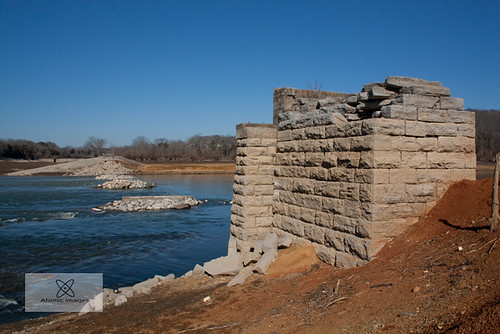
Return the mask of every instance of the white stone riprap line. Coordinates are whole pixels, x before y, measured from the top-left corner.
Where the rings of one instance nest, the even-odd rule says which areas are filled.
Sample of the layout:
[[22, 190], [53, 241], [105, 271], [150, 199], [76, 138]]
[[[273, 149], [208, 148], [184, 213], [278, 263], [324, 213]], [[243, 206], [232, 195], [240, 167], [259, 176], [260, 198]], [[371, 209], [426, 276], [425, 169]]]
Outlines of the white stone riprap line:
[[202, 202], [197, 200], [192, 196], [128, 196], [116, 201], [110, 202], [103, 206], [97, 207], [100, 209], [106, 211], [115, 211], [130, 212], [156, 210], [177, 209], [183, 209], [202, 204]]

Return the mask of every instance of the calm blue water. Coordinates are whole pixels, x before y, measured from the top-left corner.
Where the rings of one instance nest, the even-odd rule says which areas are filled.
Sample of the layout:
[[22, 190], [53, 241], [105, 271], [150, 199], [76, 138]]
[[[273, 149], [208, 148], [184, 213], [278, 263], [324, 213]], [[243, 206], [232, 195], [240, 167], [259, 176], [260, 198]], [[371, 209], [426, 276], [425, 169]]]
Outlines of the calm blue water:
[[[134, 284], [158, 274], [165, 275], [172, 273], [179, 277], [196, 265], [226, 254], [229, 231], [233, 176], [143, 176], [143, 180], [158, 184], [154, 189], [116, 191], [97, 189], [96, 185], [103, 182], [86, 177], [0, 177], [0, 323], [19, 320], [31, 314], [23, 312], [24, 296], [24, 274], [39, 272], [88, 272], [103, 273], [105, 287], [116, 288]], [[94, 213], [91, 208], [122, 197], [136, 195], [192, 195], [206, 203], [197, 207], [185, 210], [129, 213]]]

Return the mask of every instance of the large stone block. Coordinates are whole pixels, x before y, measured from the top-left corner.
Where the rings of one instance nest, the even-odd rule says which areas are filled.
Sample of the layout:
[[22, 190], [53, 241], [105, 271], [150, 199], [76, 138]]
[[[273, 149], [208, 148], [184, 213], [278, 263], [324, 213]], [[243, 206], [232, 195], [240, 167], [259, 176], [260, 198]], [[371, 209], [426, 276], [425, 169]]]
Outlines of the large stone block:
[[238, 147], [236, 151], [237, 156], [245, 157], [248, 156], [265, 156], [269, 155], [267, 147]]
[[351, 268], [364, 265], [367, 261], [363, 260], [356, 256], [348, 253], [340, 252], [336, 252], [335, 255], [335, 266], [341, 268]]
[[440, 109], [442, 109], [463, 110], [464, 106], [464, 102], [463, 98], [444, 97], [440, 97]]
[[427, 152], [429, 151], [433, 151], [437, 150], [437, 138], [431, 138], [427, 137], [429, 138], [416, 138], [417, 151]]
[[462, 136], [471, 138], [475, 138], [475, 123], [471, 123], [473, 124], [457, 124], [457, 136]]
[[370, 260], [371, 256], [369, 250], [370, 240], [350, 235], [346, 235], [344, 238], [346, 252], [353, 254], [364, 260]]
[[475, 113], [471, 111], [462, 111], [448, 110], [448, 115], [449, 121], [454, 123], [461, 124], [474, 124], [475, 122]]
[[373, 151], [373, 167], [381, 169], [386, 168], [401, 168], [401, 152], [395, 151]]
[[237, 275], [242, 268], [243, 268], [242, 259], [240, 254], [236, 254], [232, 255], [218, 258], [205, 263], [203, 266], [204, 271], [208, 274], [212, 276], [225, 275]]
[[329, 170], [329, 178], [331, 181], [342, 182], [354, 182], [354, 174], [355, 170], [350, 168], [334, 167]]
[[409, 87], [443, 87], [442, 83], [435, 81], [430, 81], [418, 78], [409, 77], [401, 76], [387, 76], [385, 83], [387, 86], [396, 88]]
[[428, 123], [416, 121], [406, 121], [406, 136], [423, 137], [431, 137], [446, 136], [450, 137], [457, 136], [458, 131], [457, 124], [451, 123]]
[[362, 126], [361, 130], [363, 135], [377, 134], [396, 135], [405, 135], [405, 120], [395, 119], [391, 119], [373, 118], [371, 119], [367, 119], [362, 121]]
[[465, 153], [447, 153], [431, 152], [427, 152], [427, 158], [428, 168], [439, 168], [454, 169], [459, 168], [457, 169], [465, 168]]
[[315, 127], [311, 127], [305, 128], [305, 134], [306, 138], [313, 139], [320, 139], [325, 138], [325, 127], [323, 126], [319, 126]]
[[419, 108], [418, 111], [418, 115], [417, 120], [422, 122], [443, 123], [449, 122], [449, 117], [448, 112], [447, 110], [433, 109], [423, 108]]
[[360, 154], [359, 152], [338, 152], [337, 155], [337, 165], [338, 167], [351, 168], [356, 168], [359, 166]]
[[302, 208], [304, 207], [300, 208], [300, 216], [299, 216], [301, 221], [311, 224], [315, 224], [316, 218], [316, 212], [320, 212], [319, 211], [307, 208]]
[[402, 94], [393, 100], [393, 104], [398, 104], [406, 106], [411, 106], [419, 108], [435, 108], [439, 101], [439, 97], [422, 95]]
[[475, 141], [473, 138], [463, 137], [438, 137], [438, 152], [458, 152], [471, 153], [475, 151]]
[[284, 231], [292, 234], [299, 237], [303, 237], [304, 235], [304, 223], [297, 219], [292, 218], [287, 216], [275, 215], [274, 220], [274, 224], [279, 228]]
[[431, 201], [436, 198], [435, 184], [424, 184], [412, 185], [408, 184], [406, 187], [408, 198], [408, 202], [421, 202], [426, 203]]
[[304, 236], [309, 240], [313, 242], [315, 242], [319, 244], [324, 244], [325, 242], [325, 229], [321, 227], [314, 225], [309, 224], [305, 224], [304, 227]]
[[315, 224], [326, 228], [329, 229], [333, 228], [334, 224], [334, 216], [332, 213], [328, 213], [320, 211], [316, 212], [315, 220]]
[[[425, 152], [402, 152], [402, 158], [401, 156], [402, 162], [401, 168], [427, 168], [427, 153]], [[392, 180], [391, 183], [393, 183]]]
[[325, 240], [325, 246], [335, 248], [335, 249], [343, 252], [345, 251], [344, 244], [344, 238], [345, 234], [337, 231], [331, 230], [325, 230], [325, 236], [324, 234]]
[[396, 105], [387, 105], [389, 106], [382, 107], [381, 110], [381, 116], [385, 118], [399, 119], [410, 120], [416, 120], [417, 118], [417, 108], [412, 106]]
[[277, 132], [276, 128], [274, 128], [272, 124], [262, 124], [246, 123], [236, 125], [236, 139], [257, 138], [262, 138], [277, 139]]
[[336, 253], [337, 253], [334, 249], [320, 245], [315, 245], [316, 254], [319, 259], [324, 262], [333, 266], [337, 264], [335, 264], [336, 258]]
[[392, 184], [416, 184], [418, 181], [417, 174], [417, 170], [412, 168], [405, 168], [401, 169], [391, 169], [389, 175], [391, 185]]
[[373, 185], [373, 202], [376, 203], [386, 204], [401, 203], [405, 202], [406, 198], [406, 189], [404, 184], [391, 184], [387, 185]]
[[368, 91], [368, 99], [387, 99], [396, 97], [396, 93], [383, 87], [379, 86], [372, 86]]

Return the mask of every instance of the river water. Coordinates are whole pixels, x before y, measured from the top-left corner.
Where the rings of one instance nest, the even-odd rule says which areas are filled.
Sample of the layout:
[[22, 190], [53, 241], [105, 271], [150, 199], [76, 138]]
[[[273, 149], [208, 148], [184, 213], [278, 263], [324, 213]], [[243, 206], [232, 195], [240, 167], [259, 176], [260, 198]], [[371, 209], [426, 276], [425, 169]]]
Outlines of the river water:
[[[38, 315], [24, 312], [24, 274], [50, 272], [85, 273], [103, 273], [104, 287], [113, 288], [135, 284], [157, 274], [164, 275], [172, 273], [179, 276], [192, 269], [195, 265], [226, 254], [229, 232], [233, 177], [228, 175], [218, 176], [143, 176], [142, 180], [157, 183], [156, 188], [141, 190], [106, 190], [95, 188], [101, 182], [89, 177], [0, 177], [0, 323], [15, 321]], [[127, 196], [144, 196], [148, 195], [192, 195], [205, 204], [184, 210], [127, 213], [115, 212], [95, 213], [91, 208]]]

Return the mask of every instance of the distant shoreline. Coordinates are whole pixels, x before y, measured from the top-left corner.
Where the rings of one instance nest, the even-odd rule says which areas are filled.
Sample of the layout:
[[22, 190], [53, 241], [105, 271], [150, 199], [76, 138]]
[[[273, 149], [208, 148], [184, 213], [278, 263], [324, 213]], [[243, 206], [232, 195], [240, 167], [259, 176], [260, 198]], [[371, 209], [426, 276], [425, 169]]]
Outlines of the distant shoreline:
[[[235, 174], [235, 162], [154, 162], [152, 163], [144, 163], [140, 166], [134, 166], [138, 175], [186, 175]], [[51, 159], [43, 159], [39, 160], [0, 160], [0, 176], [5, 176], [9, 173], [37, 168], [41, 167], [54, 166], [71, 161], [84, 160], [86, 159], [57, 159], [55, 164]], [[56, 176], [66, 174], [59, 172], [51, 172], [47, 173], [36, 174], [39, 176]]]

